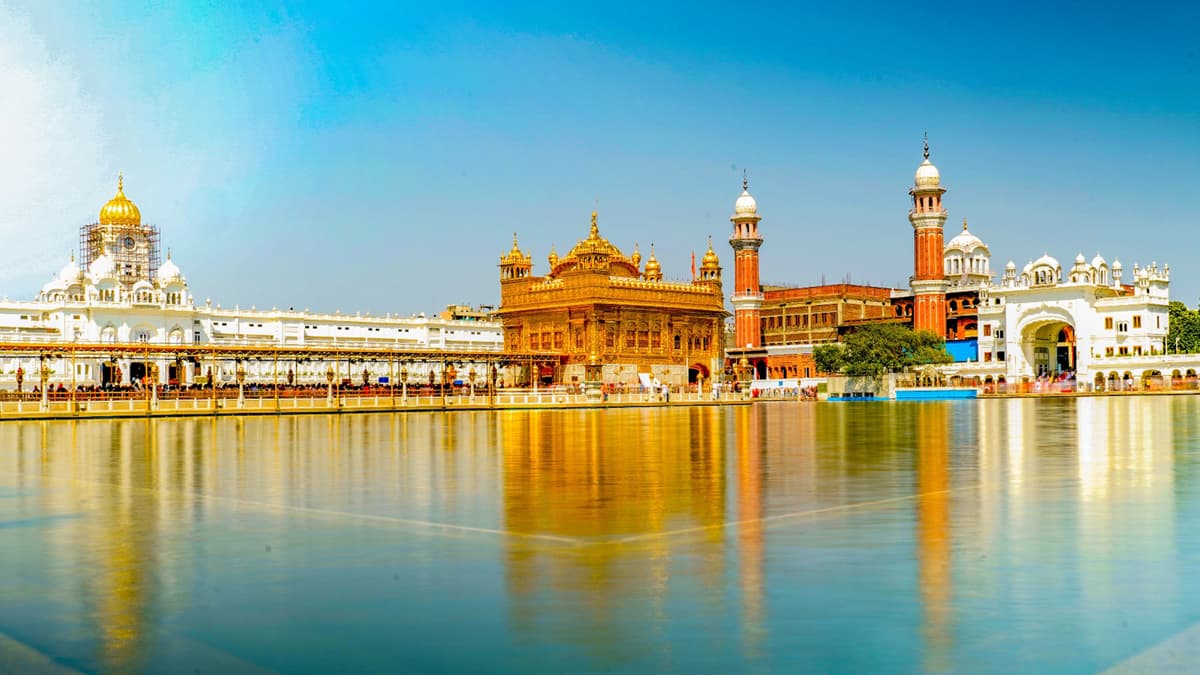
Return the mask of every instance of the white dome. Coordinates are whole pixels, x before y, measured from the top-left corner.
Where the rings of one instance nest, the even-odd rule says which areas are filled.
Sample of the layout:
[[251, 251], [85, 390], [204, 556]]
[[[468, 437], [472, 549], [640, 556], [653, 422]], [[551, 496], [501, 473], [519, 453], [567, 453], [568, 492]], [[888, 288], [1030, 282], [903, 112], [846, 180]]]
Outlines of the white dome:
[[757, 215], [757, 203], [753, 196], [751, 196], [747, 189], [744, 189], [742, 194], [738, 198], [735, 203], [735, 217], [751, 217]]
[[940, 183], [940, 174], [936, 166], [932, 164], [930, 160], [926, 158], [917, 169], [915, 175], [915, 183], [917, 187], [937, 187]]
[[75, 261], [73, 255], [70, 260], [60, 271], [58, 275], [58, 280], [68, 284], [74, 283], [78, 281], [81, 271]]
[[89, 267], [88, 274], [96, 281], [103, 279], [115, 277], [115, 265], [111, 257], [107, 253], [103, 253], [93, 261]]
[[1091, 264], [1094, 267], [1098, 268], [1107, 264], [1102, 256], [1098, 252], [1095, 257], [1092, 259]]
[[970, 251], [976, 248], [982, 248], [987, 250], [987, 247], [982, 240], [968, 231], [964, 220], [963, 229], [945, 245], [945, 249], [956, 248], [965, 251]]
[[1076, 265], [1082, 265], [1086, 264], [1086, 260], [1083, 254], [1080, 251], [1074, 261]]
[[1116, 270], [1122, 269], [1122, 265], [1119, 259], [1115, 259], [1112, 265], [1112, 268]]
[[1041, 257], [1034, 261], [1033, 266], [1047, 265], [1057, 269], [1061, 267], [1061, 266], [1058, 260], [1048, 255], [1048, 253], [1044, 253]]
[[1016, 267], [1014, 262], [1010, 260], [1006, 265], [1005, 268], [1007, 270], [1014, 270], [1015, 272]]
[[157, 269], [157, 277], [160, 283], [165, 284], [176, 282], [184, 281], [184, 275], [168, 254], [167, 260]]

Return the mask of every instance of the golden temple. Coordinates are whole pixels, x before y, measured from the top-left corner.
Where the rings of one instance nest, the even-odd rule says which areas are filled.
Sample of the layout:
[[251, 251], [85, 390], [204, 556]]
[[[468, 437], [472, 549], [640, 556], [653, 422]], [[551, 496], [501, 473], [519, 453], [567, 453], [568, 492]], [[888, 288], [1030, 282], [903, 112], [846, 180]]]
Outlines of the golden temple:
[[505, 350], [538, 352], [561, 355], [556, 366], [543, 366], [536, 375], [541, 383], [582, 384], [588, 363], [599, 365], [604, 385], [636, 385], [641, 374], [674, 386], [709, 378], [720, 366], [723, 353], [723, 321], [727, 315], [723, 301], [720, 263], [710, 240], [701, 265], [690, 281], [664, 281], [662, 268], [652, 249], [643, 269], [638, 248], [628, 257], [599, 233], [597, 214], [593, 211], [589, 235], [561, 258], [552, 250], [548, 257], [549, 271], [545, 276], [532, 276], [532, 257], [520, 249], [515, 234], [512, 249], [500, 258], [501, 302], [497, 314], [503, 325]]

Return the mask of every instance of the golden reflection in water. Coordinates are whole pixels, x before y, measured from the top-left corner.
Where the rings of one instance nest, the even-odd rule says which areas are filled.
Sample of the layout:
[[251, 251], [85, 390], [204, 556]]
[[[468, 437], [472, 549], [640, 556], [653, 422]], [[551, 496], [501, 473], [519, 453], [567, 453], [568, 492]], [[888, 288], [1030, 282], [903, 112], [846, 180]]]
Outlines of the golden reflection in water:
[[925, 669], [928, 673], [949, 671], [949, 656], [952, 643], [952, 568], [949, 463], [948, 446], [949, 442], [947, 418], [951, 411], [948, 407], [937, 404], [920, 404], [916, 411], [916, 438], [918, 445], [918, 493], [922, 495], [917, 501], [917, 539], [920, 592], [923, 608], [922, 636], [925, 646]]
[[[645, 636], [620, 634], [629, 623], [623, 613], [647, 602], [652, 631], [661, 631], [668, 620], [665, 601], [669, 592], [685, 593], [716, 614], [721, 613], [724, 561], [720, 554], [701, 560], [672, 560], [671, 551], [679, 536], [719, 543], [726, 534], [719, 526], [682, 535], [648, 536], [724, 523], [726, 496], [723, 415], [696, 408], [687, 414], [665, 415], [653, 410], [571, 413], [570, 425], [559, 413], [502, 412], [500, 444], [503, 449], [503, 527], [512, 532], [548, 534], [581, 540], [582, 546], [547, 545], [518, 538], [509, 538], [506, 575], [511, 603], [511, 619], [517, 634], [529, 640], [547, 634], [587, 646], [601, 662], [619, 662], [619, 652]], [[571, 627], [540, 625], [538, 606], [550, 589], [571, 594], [581, 619]], [[670, 588], [672, 565], [691, 565], [685, 576], [693, 576], [702, 588]], [[754, 477], [739, 498], [739, 510], [752, 509], [758, 487]], [[749, 448], [743, 454], [748, 462], [756, 462]], [[737, 437], [750, 438], [739, 427]]]
[[757, 660], [765, 634], [764, 585], [764, 567], [762, 463], [761, 433], [758, 412], [746, 407], [738, 407], [734, 413], [734, 434], [736, 439], [737, 481], [737, 519], [741, 524], [737, 531], [742, 611], [742, 632], [743, 650], [748, 660]]

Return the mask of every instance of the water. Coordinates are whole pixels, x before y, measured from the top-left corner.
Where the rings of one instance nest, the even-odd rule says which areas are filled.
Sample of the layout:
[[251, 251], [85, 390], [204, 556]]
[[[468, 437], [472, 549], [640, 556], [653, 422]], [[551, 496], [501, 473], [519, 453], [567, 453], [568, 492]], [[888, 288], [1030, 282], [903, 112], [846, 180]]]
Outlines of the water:
[[763, 404], [747, 407], [15, 423], [0, 425], [0, 671], [175, 672], [959, 672], [1097, 672], [1114, 666], [1158, 670], [1200, 654], [1200, 583], [1190, 571], [1200, 566], [1200, 397], [1175, 396], [903, 403]]

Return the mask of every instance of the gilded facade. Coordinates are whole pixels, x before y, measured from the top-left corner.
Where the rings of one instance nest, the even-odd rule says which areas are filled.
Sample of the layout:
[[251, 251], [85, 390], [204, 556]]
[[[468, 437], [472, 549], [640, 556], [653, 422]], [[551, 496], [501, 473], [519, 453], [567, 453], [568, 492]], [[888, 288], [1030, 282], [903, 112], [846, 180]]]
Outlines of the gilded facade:
[[674, 385], [706, 379], [721, 365], [724, 310], [720, 262], [710, 242], [699, 269], [690, 281], [666, 281], [652, 247], [644, 266], [638, 248], [628, 257], [599, 233], [597, 214], [593, 212], [589, 235], [561, 258], [553, 250], [548, 257], [549, 272], [544, 276], [532, 276], [532, 257], [520, 249], [514, 234], [513, 248], [500, 259], [501, 304], [496, 314], [502, 322], [505, 351], [534, 351], [559, 356], [557, 368], [543, 367], [536, 373], [540, 383], [578, 384], [585, 381], [585, 368], [590, 362], [601, 366], [604, 384], [635, 385], [643, 375]]

